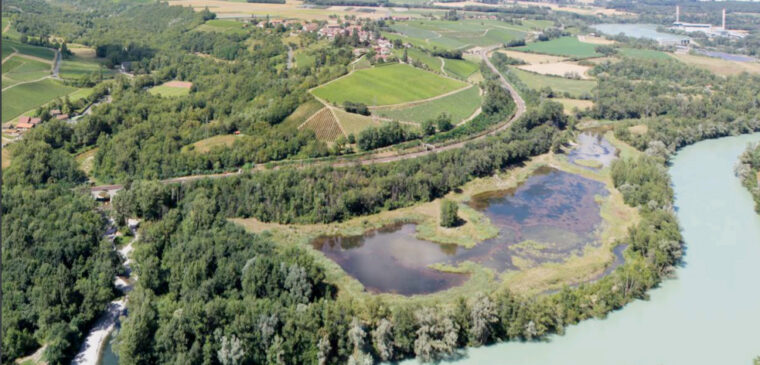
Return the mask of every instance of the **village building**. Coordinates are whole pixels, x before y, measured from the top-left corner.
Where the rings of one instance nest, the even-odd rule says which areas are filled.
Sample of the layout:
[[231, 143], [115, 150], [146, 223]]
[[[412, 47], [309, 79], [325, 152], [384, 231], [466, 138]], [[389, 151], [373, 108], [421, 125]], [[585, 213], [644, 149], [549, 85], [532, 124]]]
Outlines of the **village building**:
[[16, 128], [20, 130], [26, 130], [31, 129], [35, 127], [35, 125], [27, 122], [19, 122], [16, 124]]

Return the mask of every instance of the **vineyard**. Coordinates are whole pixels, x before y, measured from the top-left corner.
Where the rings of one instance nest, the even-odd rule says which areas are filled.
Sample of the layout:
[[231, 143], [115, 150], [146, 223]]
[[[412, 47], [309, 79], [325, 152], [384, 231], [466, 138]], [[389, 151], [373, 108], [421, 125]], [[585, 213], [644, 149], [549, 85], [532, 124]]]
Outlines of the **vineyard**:
[[333, 114], [329, 108], [325, 107], [311, 117], [303, 124], [298, 129], [304, 129], [302, 128], [313, 130], [319, 140], [328, 141], [333, 141], [343, 134], [341, 129]]

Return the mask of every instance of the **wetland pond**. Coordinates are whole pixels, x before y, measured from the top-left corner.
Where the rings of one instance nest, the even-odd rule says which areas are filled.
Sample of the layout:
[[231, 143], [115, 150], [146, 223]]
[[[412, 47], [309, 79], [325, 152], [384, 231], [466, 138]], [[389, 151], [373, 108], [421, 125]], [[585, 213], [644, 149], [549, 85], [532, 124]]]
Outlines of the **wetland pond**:
[[547, 262], [560, 262], [572, 256], [581, 254], [587, 245], [598, 245], [598, 230], [602, 221], [596, 196], [607, 196], [607, 191], [603, 183], [566, 172], [542, 166], [530, 177], [516, 188], [479, 194], [472, 197], [468, 205], [484, 214], [500, 230], [497, 236], [479, 243], [475, 247], [468, 249], [453, 245], [441, 245], [415, 238], [415, 224], [395, 224], [357, 236], [322, 236], [312, 242], [313, 246], [339, 265], [350, 275], [363, 284], [369, 292], [409, 295], [432, 293], [460, 285], [467, 280], [467, 275], [443, 272], [428, 267], [432, 264], [443, 264], [455, 266], [466, 261], [471, 261], [498, 272], [520, 269], [515, 264], [518, 258], [522, 264], [536, 265]]

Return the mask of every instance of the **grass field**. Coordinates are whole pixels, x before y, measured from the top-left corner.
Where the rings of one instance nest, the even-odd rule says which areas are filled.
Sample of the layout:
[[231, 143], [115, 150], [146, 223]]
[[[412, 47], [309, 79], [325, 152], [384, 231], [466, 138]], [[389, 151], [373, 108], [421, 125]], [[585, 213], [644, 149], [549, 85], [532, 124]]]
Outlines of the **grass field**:
[[589, 109], [593, 106], [593, 102], [589, 100], [574, 99], [564, 98], [555, 98], [551, 100], [561, 103], [563, 105], [565, 113], [569, 114], [576, 108], [579, 110], [584, 110]]
[[540, 54], [523, 52], [516, 51], [510, 50], [499, 50], [498, 52], [506, 54], [509, 57], [517, 59], [522, 61], [528, 64], [534, 64], [549, 63], [560, 62], [566, 59], [566, 57]]
[[296, 66], [299, 67], [304, 68], [308, 68], [314, 65], [315, 60], [315, 56], [306, 53], [301, 51], [298, 51], [294, 53], [294, 58]]
[[234, 142], [237, 136], [230, 134], [224, 135], [219, 135], [200, 140], [190, 145], [183, 147], [183, 152], [189, 152], [206, 153], [212, 150], [213, 148], [221, 146], [231, 146]]
[[476, 85], [467, 89], [451, 95], [435, 100], [412, 106], [388, 109], [373, 110], [373, 113], [383, 117], [390, 118], [395, 120], [421, 123], [426, 120], [434, 118], [443, 112], [450, 114], [454, 124], [469, 117], [481, 104], [482, 98], [479, 94], [479, 89]]
[[153, 95], [159, 95], [165, 97], [175, 97], [188, 95], [190, 92], [190, 88], [184, 87], [179, 87], [171, 86], [164, 84], [162, 85], [153, 87], [147, 90]]
[[454, 76], [461, 79], [466, 79], [475, 72], [479, 69], [479, 65], [472, 62], [466, 60], [450, 59], [446, 59], [445, 62], [444, 69], [449, 76]]
[[717, 58], [687, 54], [669, 54], [679, 61], [708, 70], [716, 74], [726, 76], [739, 74], [743, 72], [754, 73], [760, 73], [760, 63], [756, 62], [744, 62], [730, 61]]
[[113, 74], [113, 72], [101, 66], [100, 62], [95, 59], [91, 59], [75, 56], [73, 56], [67, 59], [64, 59], [61, 63], [59, 71], [59, 77], [66, 79], [76, 79], [88, 76], [94, 72], [102, 69], [104, 76]]
[[392, 8], [382, 11], [378, 11], [371, 13], [360, 11], [360, 8], [354, 8], [349, 10], [344, 6], [319, 7], [309, 8], [303, 7], [303, 1], [297, 0], [286, 0], [286, 4], [256, 3], [251, 3], [236, 0], [232, 1], [218, 0], [171, 0], [167, 2], [173, 6], [177, 5], [191, 7], [197, 11], [201, 11], [207, 7], [216, 14], [221, 15], [229, 14], [238, 16], [242, 14], [256, 15], [263, 17], [311, 20], [330, 20], [330, 16], [337, 15], [343, 17], [347, 15], [354, 15], [360, 18], [371, 18], [376, 19], [386, 17], [389, 13], [393, 14], [396, 13]]
[[196, 30], [201, 31], [214, 32], [218, 32], [228, 34], [232, 34], [243, 35], [247, 33], [243, 26], [244, 24], [241, 22], [233, 20], [213, 19], [214, 20], [209, 20], [197, 27]]
[[649, 59], [666, 60], [671, 58], [667, 53], [659, 51], [647, 49], [629, 48], [621, 48], [617, 50], [619, 54], [626, 57], [641, 59]]
[[550, 75], [562, 77], [566, 77], [568, 74], [577, 75], [583, 79], [587, 79], [591, 78], [587, 74], [588, 70], [592, 67], [579, 65], [573, 62], [566, 61], [564, 62], [548, 63], [527, 65], [517, 66], [517, 68], [527, 71], [545, 75]]
[[537, 42], [528, 44], [522, 47], [514, 48], [515, 50], [532, 52], [551, 55], [566, 56], [576, 58], [588, 58], [601, 56], [600, 54], [596, 53], [594, 49], [597, 45], [581, 42], [576, 37], [563, 37], [544, 42]]
[[521, 70], [514, 68], [510, 68], [510, 72], [514, 72], [523, 83], [536, 90], [542, 89], [547, 86], [552, 88], [556, 92], [562, 93], [567, 92], [572, 96], [577, 97], [585, 93], [590, 93], [596, 84], [596, 81], [584, 80], [575, 80], [552, 76], [541, 75]]
[[381, 124], [370, 117], [352, 113], [345, 112], [344, 110], [338, 108], [334, 108], [333, 111], [346, 135], [353, 134], [356, 136], [363, 130], [372, 126], [378, 126]]
[[343, 135], [341, 128], [337, 121], [328, 107], [324, 107], [298, 129], [305, 129], [312, 130], [315, 132], [317, 139], [324, 141], [335, 141], [338, 137]]
[[75, 156], [75, 161], [79, 164], [79, 168], [87, 175], [89, 176], [93, 168], [94, 162], [94, 158], [99, 148], [94, 148], [79, 154]]
[[16, 86], [6, 91], [2, 92], [2, 123], [10, 120], [25, 112], [48, 102], [54, 99], [74, 92], [76, 89], [72, 87], [66, 86], [59, 82], [51, 79], [46, 79], [41, 81]]
[[386, 66], [360, 70], [315, 89], [311, 92], [318, 97], [339, 105], [346, 101], [358, 102], [370, 105], [383, 105], [403, 103], [432, 97], [464, 87], [465, 83], [444, 77], [403, 64], [396, 64]]

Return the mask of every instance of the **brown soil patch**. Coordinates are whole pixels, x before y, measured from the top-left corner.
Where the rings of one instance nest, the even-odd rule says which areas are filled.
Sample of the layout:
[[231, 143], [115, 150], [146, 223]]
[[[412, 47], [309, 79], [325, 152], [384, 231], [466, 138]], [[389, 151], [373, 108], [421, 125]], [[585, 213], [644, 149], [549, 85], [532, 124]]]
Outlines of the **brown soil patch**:
[[181, 88], [185, 88], [189, 89], [193, 86], [193, 82], [177, 81], [170, 81], [165, 83], [164, 82], [163, 86]]
[[725, 76], [736, 75], [744, 72], [760, 74], [760, 62], [743, 62], [731, 61], [710, 57], [685, 54], [671, 54], [671, 56], [682, 62], [702, 68], [706, 69], [716, 74]]
[[530, 64], [554, 63], [564, 61], [566, 57], [529, 53], [516, 51], [506, 50], [501, 50], [497, 52], [503, 53], [512, 58], [518, 59]]
[[582, 79], [590, 79], [591, 77], [587, 75], [587, 71], [592, 68], [588, 66], [583, 66], [573, 62], [557, 62], [553, 63], [547, 63], [526, 65], [516, 66], [523, 70], [540, 74], [565, 77], [570, 74], [577, 75]]

